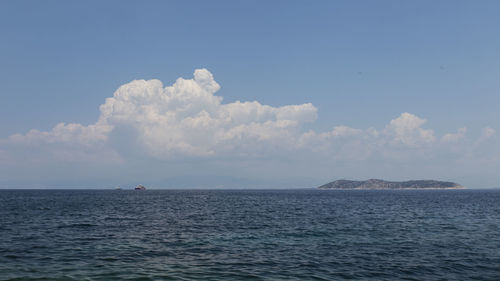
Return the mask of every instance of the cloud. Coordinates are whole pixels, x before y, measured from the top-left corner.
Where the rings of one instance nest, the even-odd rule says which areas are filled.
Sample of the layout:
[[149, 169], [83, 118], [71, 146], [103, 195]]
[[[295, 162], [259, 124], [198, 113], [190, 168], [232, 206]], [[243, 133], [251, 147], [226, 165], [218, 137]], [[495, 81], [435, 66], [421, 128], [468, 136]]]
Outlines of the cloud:
[[388, 136], [392, 138], [391, 141], [392, 144], [400, 144], [412, 147], [416, 147], [432, 143], [435, 141], [435, 138], [433, 130], [427, 129], [423, 129], [421, 126], [426, 123], [426, 120], [418, 117], [412, 114], [406, 112], [401, 114], [398, 118], [391, 120], [389, 124], [385, 127], [384, 133]]
[[[459, 128], [456, 133], [449, 133], [437, 139], [433, 130], [424, 127], [427, 120], [406, 112], [392, 120], [382, 129], [359, 129], [341, 125], [323, 133], [305, 129], [305, 124], [314, 122], [317, 118], [317, 108], [310, 103], [275, 107], [262, 104], [257, 101], [237, 101], [223, 104], [223, 97], [215, 95], [221, 87], [207, 69], [196, 69], [192, 79], [178, 78], [171, 86], [164, 86], [160, 80], [135, 80], [121, 86], [100, 107], [100, 116], [95, 124], [88, 125], [59, 123], [51, 131], [32, 130], [25, 134], [15, 134], [0, 143], [0, 159], [22, 159], [20, 155], [34, 159], [52, 159], [56, 161], [102, 161], [121, 162], [137, 158], [148, 158], [167, 161], [183, 158], [208, 159], [224, 159], [269, 157], [275, 155], [304, 155], [313, 154], [318, 159], [357, 161], [377, 158], [381, 161], [422, 155], [421, 150], [444, 149], [439, 143], [458, 143], [465, 138], [466, 128]], [[495, 130], [489, 127], [484, 129], [480, 139], [487, 139], [495, 134]], [[25, 151], [31, 151], [28, 157]]]
[[23, 134], [15, 134], [0, 140], [0, 157], [1, 175], [4, 180], [17, 181], [21, 187], [28, 179], [38, 185], [41, 181], [58, 183], [63, 179], [81, 186], [86, 180], [102, 187], [103, 181], [113, 185], [118, 181], [134, 182], [140, 179], [149, 179], [161, 182], [170, 176], [215, 175], [239, 178], [253, 178], [267, 182], [275, 182], [279, 179], [287, 179], [286, 187], [299, 181], [294, 177], [306, 176], [319, 182], [334, 177], [364, 177], [409, 178], [430, 177], [451, 179], [476, 171], [474, 167], [482, 167], [480, 173], [496, 175], [500, 157], [499, 145], [495, 129], [486, 126], [478, 136], [471, 136], [465, 126], [439, 136], [429, 127], [426, 119], [406, 111], [379, 128], [354, 128], [340, 123], [324, 131], [312, 130], [310, 124], [317, 120], [318, 109], [310, 103], [276, 106], [262, 104], [257, 101], [239, 101], [224, 103], [222, 97], [217, 95], [220, 86], [207, 69], [197, 69], [191, 79], [178, 78], [172, 85], [164, 86], [160, 80], [135, 80], [121, 86], [100, 107], [100, 114], [94, 124], [60, 123], [47, 131], [31, 130]]
[[168, 158], [175, 155], [206, 156], [217, 155], [227, 153], [240, 153], [249, 154], [258, 153], [259, 146], [282, 142], [286, 146], [287, 140], [302, 124], [314, 121], [317, 115], [317, 109], [310, 103], [277, 107], [273, 107], [255, 102], [242, 102], [238, 101], [222, 105], [222, 97], [214, 95], [220, 88], [209, 71], [205, 69], [197, 69], [194, 74], [194, 79], [184, 79], [180, 78], [171, 86], [164, 87], [159, 80], [136, 80], [122, 86], [101, 107], [101, 115], [98, 123], [106, 124], [120, 130], [125, 128], [135, 131], [138, 142], [151, 157]]
[[441, 138], [441, 142], [446, 143], [453, 143], [458, 141], [464, 138], [466, 134], [467, 130], [466, 127], [462, 127], [464, 128], [459, 128], [457, 131], [457, 133], [450, 133], [446, 134]]
[[107, 135], [111, 130], [111, 126], [102, 124], [98, 124], [86, 126], [79, 124], [72, 123], [68, 124], [62, 123], [58, 123], [50, 132], [43, 132], [36, 130], [30, 130], [26, 135], [17, 134], [10, 136], [9, 139], [13, 142], [22, 144], [59, 143], [70, 143], [76, 145], [87, 146], [91, 146], [97, 143], [103, 142], [107, 140]]
[[363, 131], [358, 129], [351, 128], [346, 126], [336, 126], [331, 131], [324, 134], [323, 137], [329, 138], [346, 137], [357, 136], [363, 133]]
[[[303, 124], [314, 121], [317, 117], [317, 109], [310, 103], [277, 107], [263, 105], [256, 101], [250, 102], [237, 102], [222, 104], [222, 97], [214, 94], [221, 88], [207, 69], [199, 69], [194, 72], [194, 79], [178, 78], [173, 85], [165, 87], [160, 80], [135, 80], [122, 86], [100, 106], [100, 117], [96, 123], [88, 126], [60, 123], [51, 130], [46, 132], [32, 130], [25, 134], [18, 134], [8, 137], [12, 144], [33, 146], [48, 145], [58, 145], [59, 155], [64, 154], [67, 159], [72, 150], [78, 151], [82, 148], [105, 147], [115, 149], [125, 143], [138, 147], [126, 147], [121, 150], [139, 149], [151, 157], [163, 159], [179, 156], [206, 157], [226, 154], [257, 155], [269, 152], [270, 148], [292, 148]], [[66, 153], [60, 153], [63, 146]]]

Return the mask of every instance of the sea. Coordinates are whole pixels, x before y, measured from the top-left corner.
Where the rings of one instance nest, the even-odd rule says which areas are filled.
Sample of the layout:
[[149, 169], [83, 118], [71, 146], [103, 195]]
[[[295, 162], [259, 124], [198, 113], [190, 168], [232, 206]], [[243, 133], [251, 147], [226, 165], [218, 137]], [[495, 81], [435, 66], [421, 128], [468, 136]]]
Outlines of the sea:
[[0, 280], [500, 280], [500, 190], [341, 190], [292, 189], [282, 190], [0, 190]]

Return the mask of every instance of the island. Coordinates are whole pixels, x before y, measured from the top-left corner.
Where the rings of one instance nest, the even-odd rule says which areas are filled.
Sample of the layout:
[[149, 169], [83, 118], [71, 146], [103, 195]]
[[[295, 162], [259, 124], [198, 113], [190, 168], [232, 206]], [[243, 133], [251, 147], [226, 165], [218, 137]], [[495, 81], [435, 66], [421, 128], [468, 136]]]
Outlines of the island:
[[388, 181], [377, 179], [371, 179], [363, 181], [343, 180], [337, 180], [323, 185], [318, 187], [320, 189], [463, 189], [464, 187], [458, 184], [453, 182], [449, 182], [432, 180], [418, 180], [402, 181], [398, 182], [394, 181]]

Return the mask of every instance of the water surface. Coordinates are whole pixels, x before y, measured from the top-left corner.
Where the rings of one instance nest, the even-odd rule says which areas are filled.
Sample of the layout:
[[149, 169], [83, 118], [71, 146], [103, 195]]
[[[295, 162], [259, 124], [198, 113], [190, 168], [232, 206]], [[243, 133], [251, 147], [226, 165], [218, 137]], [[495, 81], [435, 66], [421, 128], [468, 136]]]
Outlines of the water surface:
[[194, 191], [157, 190], [135, 191], [62, 190], [0, 190], [0, 280], [284, 280], [340, 280], [344, 279], [381, 280], [395, 279], [414, 280], [500, 280], [500, 190], [351, 190], [212, 190]]

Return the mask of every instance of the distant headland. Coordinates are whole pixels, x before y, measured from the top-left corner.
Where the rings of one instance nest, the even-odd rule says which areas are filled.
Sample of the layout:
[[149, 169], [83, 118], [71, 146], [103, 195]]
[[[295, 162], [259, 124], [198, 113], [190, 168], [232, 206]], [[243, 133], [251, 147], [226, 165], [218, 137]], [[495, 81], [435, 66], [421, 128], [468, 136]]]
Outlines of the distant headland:
[[432, 180], [414, 180], [397, 182], [393, 181], [388, 181], [377, 179], [370, 179], [364, 181], [342, 180], [337, 180], [323, 185], [318, 187], [320, 189], [463, 189], [464, 187], [456, 183], [452, 182], [448, 182]]

